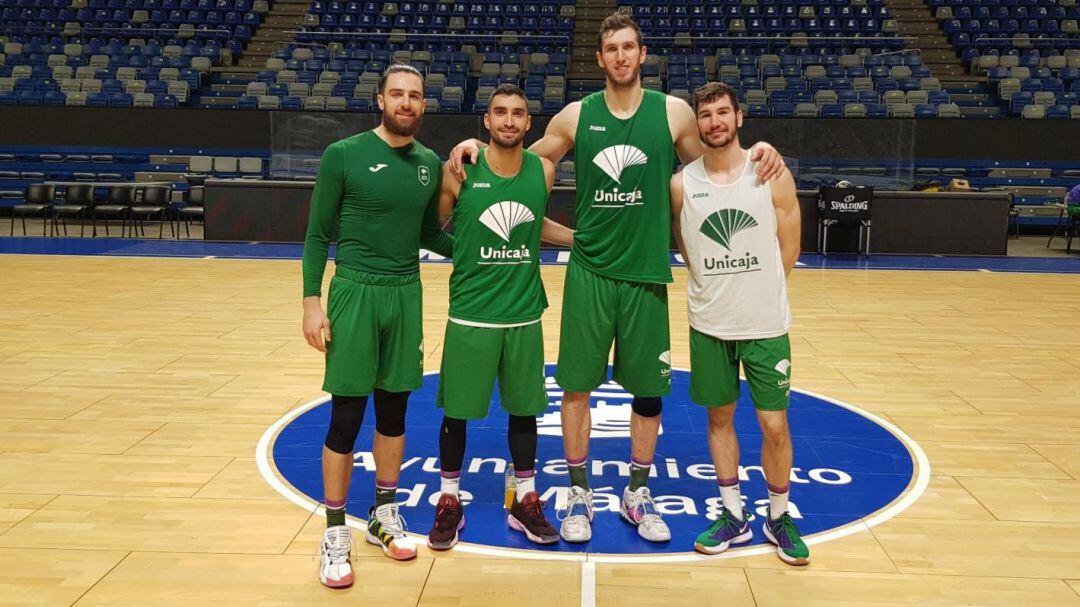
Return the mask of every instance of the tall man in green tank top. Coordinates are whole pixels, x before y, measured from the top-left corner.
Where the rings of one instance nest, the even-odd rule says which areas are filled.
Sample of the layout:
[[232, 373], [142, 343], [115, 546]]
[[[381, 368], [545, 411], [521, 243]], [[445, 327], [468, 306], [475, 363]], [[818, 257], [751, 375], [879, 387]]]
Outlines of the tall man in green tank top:
[[[441, 172], [439, 156], [415, 140], [424, 108], [422, 75], [409, 65], [392, 65], [379, 81], [378, 101], [383, 117], [379, 127], [330, 144], [324, 152], [312, 198], [303, 259], [304, 308], [303, 331], [309, 344], [327, 355], [323, 389], [332, 395], [331, 421], [322, 452], [322, 463], [327, 524], [322, 545], [320, 580], [329, 587], [345, 587], [354, 583], [350, 561], [351, 535], [345, 523], [345, 505], [353, 463], [353, 449], [369, 396], [374, 392], [376, 427], [373, 450], [376, 467], [375, 504], [369, 512], [366, 539], [393, 559], [404, 560], [416, 557], [414, 541], [406, 536], [395, 498], [404, 446], [404, 423], [408, 394], [422, 384], [423, 360], [422, 311], [418, 251], [420, 245], [442, 255], [452, 256], [453, 239], [439, 229], [437, 203]], [[338, 228], [336, 267], [329, 291], [327, 310], [324, 314], [320, 298], [330, 239], [335, 224]]]
[[485, 148], [463, 182], [445, 170], [439, 202], [441, 219], [453, 218], [455, 229], [454, 269], [450, 279], [450, 310], [445, 336], [437, 404], [445, 411], [440, 433], [441, 491], [427, 545], [439, 551], [453, 547], [465, 522], [459, 494], [461, 470], [465, 453], [467, 420], [486, 418], [496, 377], [503, 409], [509, 414], [508, 441], [514, 468], [515, 498], [509, 507], [508, 524], [537, 544], [557, 543], [559, 535], [546, 519], [534, 480], [537, 434], [536, 416], [546, 410], [548, 402], [545, 388], [543, 335], [540, 320], [547, 301], [540, 275], [539, 250], [541, 240], [571, 247], [573, 231], [544, 217], [555, 174], [554, 163], [524, 150], [522, 142], [531, 124], [525, 94], [517, 85], [501, 84], [492, 93], [484, 120], [492, 144]]
[[[606, 380], [609, 353], [614, 340], [614, 379], [634, 396], [631, 418], [631, 460], [629, 484], [622, 493], [621, 515], [646, 541], [670, 541], [670, 534], [646, 486], [660, 429], [661, 397], [670, 392], [670, 350], [666, 284], [672, 281], [670, 269], [670, 205], [668, 185], [677, 158], [687, 164], [704, 154], [693, 111], [684, 100], [641, 87], [640, 70], [647, 54], [638, 25], [628, 16], [616, 12], [601, 22], [596, 59], [606, 75], [606, 89], [570, 104], [551, 119], [544, 136], [529, 149], [555, 163], [573, 148], [577, 186], [577, 227], [566, 276], [556, 381], [565, 389], [561, 411], [564, 447], [571, 483], [560, 535], [571, 543], [591, 540], [592, 496], [586, 473], [591, 424], [588, 394]], [[787, 171], [782, 159], [773, 147], [758, 143], [753, 152], [761, 179], [768, 180]], [[468, 140], [450, 153], [455, 171], [459, 171], [463, 155], [476, 156], [477, 142]]]

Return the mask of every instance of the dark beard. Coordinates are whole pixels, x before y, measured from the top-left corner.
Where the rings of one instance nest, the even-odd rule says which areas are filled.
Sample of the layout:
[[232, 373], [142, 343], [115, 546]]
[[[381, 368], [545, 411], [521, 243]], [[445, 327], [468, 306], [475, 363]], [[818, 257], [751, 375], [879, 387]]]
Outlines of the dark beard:
[[641, 66], [637, 65], [628, 79], [626, 83], [619, 83], [612, 78], [608, 77], [607, 80], [608, 84], [613, 88], [630, 88], [640, 81], [640, 74]]
[[737, 139], [738, 129], [737, 129], [729, 134], [726, 143], [719, 145], [714, 145], [709, 142], [704, 136], [699, 136], [699, 138], [706, 147], [713, 149], [723, 149], [729, 146]]
[[406, 126], [399, 123], [395, 120], [393, 114], [383, 111], [382, 124], [389, 132], [397, 136], [406, 137], [413, 137], [419, 132], [422, 120], [422, 115], [417, 114], [414, 121], [411, 126]]
[[497, 135], [493, 134], [491, 136], [491, 144], [501, 149], [512, 150], [521, 144], [524, 138], [525, 134], [524, 132], [520, 132], [510, 143], [504, 143]]

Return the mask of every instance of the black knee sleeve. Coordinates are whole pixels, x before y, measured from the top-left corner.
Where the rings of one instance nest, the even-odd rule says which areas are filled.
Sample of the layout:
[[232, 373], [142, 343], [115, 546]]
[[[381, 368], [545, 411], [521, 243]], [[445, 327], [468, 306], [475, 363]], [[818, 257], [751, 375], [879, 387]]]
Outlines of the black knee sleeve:
[[325, 440], [324, 445], [333, 452], [340, 454], [351, 454], [364, 416], [367, 400], [367, 396], [354, 397], [333, 395], [332, 400], [332, 408], [330, 424]]
[[440, 464], [442, 470], [448, 472], [455, 472], [460, 471], [463, 463], [466, 446], [466, 436], [467, 424], [466, 420], [455, 419], [444, 416], [439, 438]]
[[387, 437], [399, 437], [405, 433], [405, 418], [407, 407], [407, 403], [410, 392], [392, 392], [376, 389], [374, 393], [376, 421], [376, 431]]
[[510, 453], [516, 470], [534, 470], [537, 445], [537, 425], [535, 416], [518, 416], [510, 415], [508, 426], [508, 440]]
[[660, 415], [662, 408], [662, 401], [661, 397], [634, 397], [632, 404], [632, 408], [633, 412], [643, 417], [651, 418]]

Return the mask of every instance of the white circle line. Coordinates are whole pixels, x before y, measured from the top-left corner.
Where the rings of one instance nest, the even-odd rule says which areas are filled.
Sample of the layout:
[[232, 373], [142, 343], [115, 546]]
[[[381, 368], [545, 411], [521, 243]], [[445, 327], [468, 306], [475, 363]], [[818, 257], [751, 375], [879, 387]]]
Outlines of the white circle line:
[[[891, 422], [851, 404], [807, 390], [791, 388], [797, 392], [845, 408], [874, 422], [894, 435], [908, 450], [917, 464], [916, 478], [894, 502], [870, 515], [839, 527], [803, 538], [807, 545], [819, 544], [865, 531], [894, 517], [914, 503], [923, 493], [929, 484], [930, 476], [929, 459], [917, 442]], [[598, 553], [560, 553], [510, 548], [498, 548], [461, 542], [454, 549], [455, 551], [486, 556], [540, 560], [609, 563], [670, 563], [704, 561], [775, 553], [775, 548], [768, 545], [732, 549], [718, 555], [705, 555], [694, 553], [614, 555]], [[302, 404], [282, 416], [265, 431], [257, 444], [255, 457], [258, 469], [268, 484], [290, 501], [310, 512], [321, 514], [321, 504], [302, 493], [282, 480], [269, 458], [270, 444], [285, 425], [309, 410], [328, 401], [330, 396], [325, 395]], [[347, 526], [366, 531], [365, 520], [348, 517]], [[409, 532], [413, 538], [426, 543], [426, 536]], [[423, 375], [436, 375], [438, 371], [430, 371]], [[688, 372], [673, 366], [672, 370]]]

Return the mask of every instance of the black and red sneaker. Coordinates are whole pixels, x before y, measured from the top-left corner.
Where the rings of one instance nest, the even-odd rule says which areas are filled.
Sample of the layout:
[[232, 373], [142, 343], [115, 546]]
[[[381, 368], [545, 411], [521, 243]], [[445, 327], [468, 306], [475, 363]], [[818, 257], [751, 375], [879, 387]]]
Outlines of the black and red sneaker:
[[465, 525], [463, 508], [457, 496], [451, 494], [443, 493], [436, 506], [436, 514], [434, 523], [428, 537], [427, 545], [434, 550], [447, 550], [455, 546], [459, 538], [459, 532]]
[[525, 534], [530, 541], [539, 544], [552, 544], [557, 542], [559, 538], [559, 532], [550, 525], [543, 512], [544, 503], [540, 500], [537, 492], [533, 491], [524, 495], [520, 501], [515, 500], [506, 519], [510, 527]]

